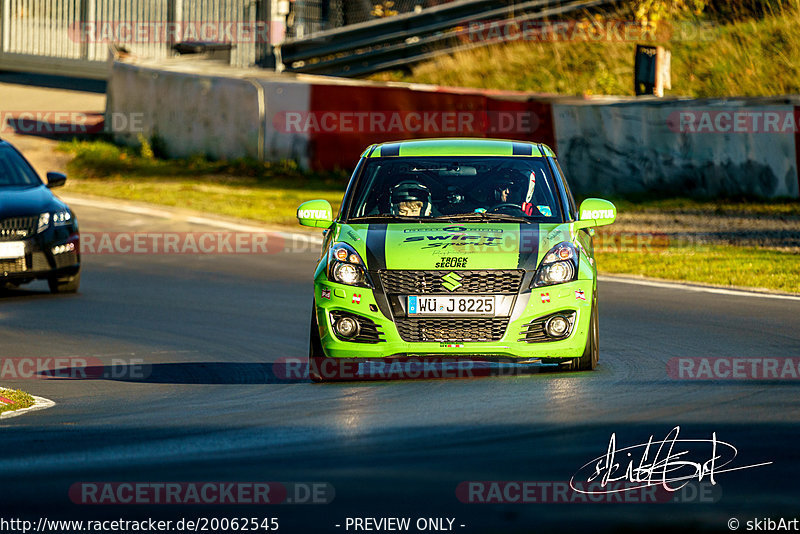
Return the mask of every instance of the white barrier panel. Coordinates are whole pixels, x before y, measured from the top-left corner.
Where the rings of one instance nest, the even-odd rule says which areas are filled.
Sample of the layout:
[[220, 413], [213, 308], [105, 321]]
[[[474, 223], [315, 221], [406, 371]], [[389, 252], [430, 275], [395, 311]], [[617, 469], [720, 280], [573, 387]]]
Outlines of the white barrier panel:
[[640, 103], [592, 104], [554, 104], [553, 109], [558, 151], [562, 167], [576, 190], [586, 193], [631, 193], [651, 191], [677, 195], [799, 197], [796, 149], [795, 107], [782, 102], [771, 105], [764, 99], [735, 100], [683, 100]]
[[216, 159], [255, 158], [259, 156], [259, 118], [258, 89], [245, 79], [203, 75], [193, 73], [158, 70], [118, 62], [114, 64], [107, 92], [107, 117], [111, 114], [130, 115], [138, 113], [142, 116], [141, 128], [134, 131], [115, 132], [115, 138], [135, 145], [140, 134], [148, 140], [156, 135], [171, 157], [189, 157], [193, 155], [204, 155]]

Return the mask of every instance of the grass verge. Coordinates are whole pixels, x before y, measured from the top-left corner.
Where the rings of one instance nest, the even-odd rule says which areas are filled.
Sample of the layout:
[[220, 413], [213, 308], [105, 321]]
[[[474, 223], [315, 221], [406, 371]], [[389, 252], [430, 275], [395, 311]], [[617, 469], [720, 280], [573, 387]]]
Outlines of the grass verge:
[[[295, 215], [297, 206], [302, 201], [315, 198], [327, 199], [338, 210], [347, 179], [343, 174], [315, 174], [301, 171], [291, 163], [265, 164], [252, 161], [212, 162], [200, 158], [187, 160], [163, 160], [142, 154], [142, 150], [123, 148], [102, 141], [82, 142], [75, 141], [59, 147], [75, 157], [69, 165], [71, 177], [66, 188], [69, 192], [188, 208], [212, 214], [240, 217], [264, 223], [297, 227]], [[800, 292], [800, 255], [754, 247], [715, 245], [684, 246], [679, 243], [662, 249], [597, 250], [597, 262], [601, 272], [640, 275], [675, 280], [762, 288], [787, 292]], [[796, 200], [716, 202], [678, 198], [674, 199], [614, 199], [620, 213], [654, 213], [675, 215], [697, 213], [710, 216], [731, 214], [778, 218], [800, 216], [800, 204]]]
[[0, 413], [31, 407], [36, 400], [29, 394], [18, 390], [4, 389], [0, 388]]
[[73, 141], [59, 145], [59, 149], [74, 156], [67, 169], [70, 175], [65, 191], [75, 193], [138, 201], [191, 209], [208, 213], [251, 219], [262, 223], [285, 225], [296, 224], [296, 208], [303, 201], [318, 198], [329, 200], [336, 212], [340, 204], [347, 178], [345, 173], [315, 173], [302, 171], [293, 162], [263, 163], [252, 160], [240, 160], [229, 162], [215, 162], [202, 158], [166, 160], [155, 157], [146, 145], [141, 149], [125, 148], [103, 141]]
[[800, 293], [800, 254], [748, 247], [706, 245], [697, 247], [673, 247], [647, 252], [628, 251], [624, 252], [606, 251], [597, 251], [595, 255], [599, 272], [603, 274], [629, 274], [663, 279], [723, 286], [734, 286], [747, 287], [792, 293]]
[[[761, 96], [800, 94], [800, 38], [796, 29], [800, 23], [800, 9], [797, 2], [790, 2], [767, 16], [728, 21], [721, 17], [709, 17], [695, 21], [680, 21], [655, 33], [657, 41], [639, 43], [664, 46], [672, 52], [671, 71], [672, 88], [666, 94], [695, 97]], [[445, 55], [412, 67], [410, 71], [393, 71], [375, 74], [372, 79], [386, 81], [400, 81], [450, 86], [513, 90], [571, 95], [633, 95], [632, 75], [636, 42], [621, 40], [566, 40], [534, 38], [491, 45]], [[631, 21], [631, 14], [623, 12], [608, 18]]]

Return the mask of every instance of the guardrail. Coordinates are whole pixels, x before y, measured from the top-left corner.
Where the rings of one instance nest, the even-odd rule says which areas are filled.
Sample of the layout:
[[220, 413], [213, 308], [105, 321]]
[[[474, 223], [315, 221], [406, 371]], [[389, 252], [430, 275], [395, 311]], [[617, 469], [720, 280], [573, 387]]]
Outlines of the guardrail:
[[532, 0], [521, 2], [513, 0], [465, 0], [412, 14], [407, 14], [318, 33], [309, 38], [287, 40], [280, 47], [280, 58], [285, 70], [293, 72], [349, 77], [361, 76], [384, 70], [402, 67], [443, 54], [490, 44], [489, 42], [469, 43], [470, 22], [505, 21], [509, 23], [520, 23], [616, 3], [622, 0]]
[[[215, 32], [212, 40], [223, 41], [228, 39], [226, 31], [234, 32], [240, 27], [261, 29], [271, 19], [265, 2], [234, 0], [212, 0], [201, 2], [190, 0], [0, 0], [0, 69], [105, 79], [109, 72], [109, 45], [117, 45], [138, 56], [159, 59], [173, 56], [172, 44], [189, 40], [207, 40], [202, 35], [192, 38], [186, 36], [205, 31]], [[265, 57], [271, 54], [271, 41], [257, 33], [257, 37], [233, 42], [230, 65], [242, 67], [265, 62]], [[276, 39], [277, 26], [270, 24], [268, 39]]]

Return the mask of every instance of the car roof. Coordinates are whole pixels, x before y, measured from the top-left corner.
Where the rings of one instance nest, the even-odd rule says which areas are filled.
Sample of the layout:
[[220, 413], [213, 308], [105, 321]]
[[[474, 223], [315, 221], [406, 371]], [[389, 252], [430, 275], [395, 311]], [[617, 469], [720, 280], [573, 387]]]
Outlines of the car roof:
[[502, 139], [470, 138], [437, 138], [435, 139], [419, 139], [389, 142], [372, 145], [365, 150], [361, 157], [411, 157], [434, 156], [528, 156], [540, 157], [547, 156], [555, 157], [554, 152], [546, 145], [540, 143]]

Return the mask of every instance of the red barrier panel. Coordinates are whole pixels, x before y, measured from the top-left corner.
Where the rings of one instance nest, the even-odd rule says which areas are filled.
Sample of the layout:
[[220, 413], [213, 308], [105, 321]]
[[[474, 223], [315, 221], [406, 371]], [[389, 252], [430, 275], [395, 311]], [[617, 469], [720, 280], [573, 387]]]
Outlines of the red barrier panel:
[[[800, 195], [800, 126], [797, 126], [795, 132], [795, 153], [798, 184], [798, 192]], [[794, 111], [794, 120], [795, 125], [800, 125], [800, 106], [795, 106]]]
[[352, 167], [363, 150], [373, 143], [416, 138], [457, 137], [493, 137], [544, 142], [555, 149], [555, 137], [550, 103], [514, 98], [504, 99], [494, 91], [461, 91], [445, 89], [430, 91], [398, 87], [346, 85], [313, 85], [311, 89], [310, 110], [293, 116], [292, 127], [309, 134], [309, 152], [312, 168], [319, 170]]

